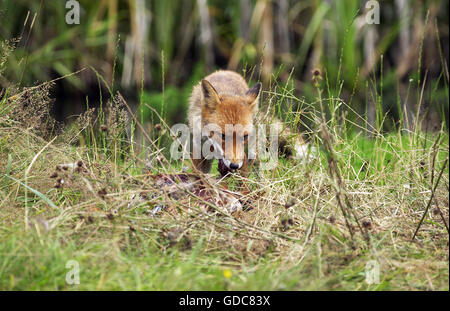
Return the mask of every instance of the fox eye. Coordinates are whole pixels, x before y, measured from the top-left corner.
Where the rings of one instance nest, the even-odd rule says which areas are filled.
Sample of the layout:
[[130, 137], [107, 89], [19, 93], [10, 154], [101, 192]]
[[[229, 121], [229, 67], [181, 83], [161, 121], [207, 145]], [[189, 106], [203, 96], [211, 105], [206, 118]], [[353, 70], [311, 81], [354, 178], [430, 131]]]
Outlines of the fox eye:
[[223, 132], [222, 134], [222, 140], [225, 140], [226, 138], [226, 136]]
[[248, 138], [248, 134], [245, 134], [244, 136], [244, 140], [247, 140]]

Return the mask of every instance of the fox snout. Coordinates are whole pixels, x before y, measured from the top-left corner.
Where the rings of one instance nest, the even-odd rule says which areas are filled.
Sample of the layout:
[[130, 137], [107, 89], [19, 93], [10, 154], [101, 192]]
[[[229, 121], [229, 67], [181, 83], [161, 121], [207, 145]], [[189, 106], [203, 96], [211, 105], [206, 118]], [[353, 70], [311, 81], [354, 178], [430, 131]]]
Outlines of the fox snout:
[[230, 163], [230, 168], [232, 169], [236, 169], [240, 168], [242, 164]]
[[230, 169], [233, 170], [237, 170], [241, 168], [244, 162], [243, 160], [237, 161], [238, 160], [233, 160], [233, 162], [230, 161], [225, 158], [222, 159], [225, 165], [226, 166]]
[[223, 150], [222, 154], [224, 163], [229, 169], [234, 170], [240, 169], [243, 165], [245, 157], [245, 146], [247, 142], [248, 138], [248, 134], [242, 135], [242, 133], [232, 132], [227, 135], [222, 135], [222, 150]]

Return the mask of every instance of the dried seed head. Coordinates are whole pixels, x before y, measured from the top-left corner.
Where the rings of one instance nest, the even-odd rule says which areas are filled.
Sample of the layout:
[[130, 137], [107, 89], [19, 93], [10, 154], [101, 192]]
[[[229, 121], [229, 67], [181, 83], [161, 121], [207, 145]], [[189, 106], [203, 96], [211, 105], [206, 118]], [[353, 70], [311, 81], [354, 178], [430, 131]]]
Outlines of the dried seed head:
[[363, 220], [362, 223], [363, 227], [367, 229], [370, 229], [372, 227], [372, 223], [368, 220]]
[[282, 230], [284, 231], [288, 230], [290, 226], [294, 224], [293, 220], [289, 217], [286, 216], [281, 219], [281, 225], [283, 226]]
[[311, 79], [314, 84], [315, 87], [319, 87], [320, 85], [320, 81], [322, 80], [321, 71], [319, 69], [316, 69], [312, 70], [312, 77]]
[[80, 159], [77, 163], [78, 168], [79, 167], [82, 167], [83, 165], [82, 159], [81, 161]]
[[438, 208], [434, 208], [432, 211], [433, 215], [438, 215], [440, 212]]
[[101, 126], [101, 131], [106, 132], [107, 132], [108, 129], [106, 125], [104, 124], [102, 125]]
[[333, 224], [335, 223], [336, 219], [332, 214], [328, 219], [329, 222]]
[[162, 130], [162, 128], [161, 124], [157, 123], [157, 125], [156, 123], [154, 127], [155, 131], [157, 131], [158, 132]]
[[107, 194], [107, 192], [105, 188], [102, 189], [98, 191], [98, 194], [103, 200]]
[[50, 175], [50, 178], [54, 178], [58, 177], [58, 175], [55, 171], [54, 173]]
[[290, 197], [292, 198], [289, 198], [285, 204], [285, 208], [287, 209], [295, 205], [296, 203], [296, 199], [294, 197]]

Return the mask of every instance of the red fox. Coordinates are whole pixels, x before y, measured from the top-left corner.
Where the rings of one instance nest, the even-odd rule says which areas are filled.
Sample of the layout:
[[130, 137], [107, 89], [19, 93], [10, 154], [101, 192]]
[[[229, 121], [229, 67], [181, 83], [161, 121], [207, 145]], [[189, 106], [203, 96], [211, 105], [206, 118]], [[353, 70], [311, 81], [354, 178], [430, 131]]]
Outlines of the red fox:
[[[243, 77], [235, 72], [224, 70], [219, 70], [207, 76], [198, 84], [193, 89], [189, 102], [188, 119], [191, 132], [200, 131], [208, 124], [213, 124], [217, 125], [213, 135], [202, 133], [210, 137], [202, 136], [202, 143], [209, 139], [218, 159], [218, 169], [222, 176], [231, 171], [239, 170], [245, 173], [247, 169], [247, 157], [244, 150], [249, 138], [249, 134], [252, 130], [254, 122], [260, 123], [264, 121], [258, 115], [258, 103], [261, 91], [261, 83], [257, 83], [250, 89]], [[303, 141], [300, 135], [294, 135], [288, 127], [283, 127], [277, 118], [274, 123], [281, 132], [280, 142], [283, 149], [282, 154], [295, 153], [298, 159], [306, 157], [306, 150], [307, 146]], [[193, 157], [193, 165], [201, 171], [206, 173], [210, 171], [213, 158], [203, 156], [202, 147], [197, 146], [199, 153]], [[196, 147], [196, 140], [194, 136], [194, 151]], [[287, 137], [294, 137], [293, 140]]]
[[[208, 124], [216, 124], [220, 129], [221, 135], [215, 135], [209, 138], [213, 140], [213, 147], [219, 155], [219, 170], [222, 175], [225, 171], [236, 170], [246, 170], [247, 166], [247, 159], [244, 148], [248, 140], [248, 136], [253, 124], [254, 118], [258, 110], [258, 101], [261, 90], [261, 83], [257, 83], [250, 89], [243, 77], [235, 72], [223, 70], [219, 70], [207, 76], [197, 85], [193, 89], [189, 102], [189, 107], [188, 116], [190, 129], [193, 131], [195, 126], [200, 125], [201, 129]], [[204, 172], [209, 172], [213, 159], [207, 159], [202, 155], [199, 159], [194, 157], [193, 161], [196, 168]], [[230, 137], [232, 144], [226, 145], [226, 137]], [[201, 117], [201, 124], [194, 124], [195, 120], [199, 120]], [[226, 125], [231, 125], [233, 131], [230, 132]], [[244, 144], [240, 143], [239, 139], [243, 140]]]

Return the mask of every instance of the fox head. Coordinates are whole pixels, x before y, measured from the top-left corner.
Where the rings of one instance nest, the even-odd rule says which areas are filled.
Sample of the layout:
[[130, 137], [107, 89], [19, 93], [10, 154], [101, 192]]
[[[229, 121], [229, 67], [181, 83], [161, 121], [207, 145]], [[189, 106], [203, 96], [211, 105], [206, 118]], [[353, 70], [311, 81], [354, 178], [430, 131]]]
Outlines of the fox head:
[[202, 120], [204, 120], [204, 124], [215, 124], [219, 131], [214, 131], [210, 137], [213, 141], [214, 149], [220, 156], [227, 167], [232, 170], [241, 168], [245, 159], [245, 146], [248, 141], [248, 136], [252, 129], [254, 116], [258, 110], [258, 100], [261, 89], [261, 83], [256, 84], [242, 95], [224, 95], [218, 94], [214, 87], [206, 80], [202, 80], [201, 85], [203, 97], [202, 100]]

